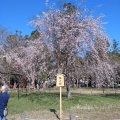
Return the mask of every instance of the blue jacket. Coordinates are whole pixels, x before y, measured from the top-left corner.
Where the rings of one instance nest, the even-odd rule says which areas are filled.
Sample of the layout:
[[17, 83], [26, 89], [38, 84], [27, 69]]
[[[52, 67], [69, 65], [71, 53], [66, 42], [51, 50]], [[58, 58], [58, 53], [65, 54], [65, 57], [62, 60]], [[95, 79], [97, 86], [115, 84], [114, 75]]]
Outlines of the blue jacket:
[[7, 105], [10, 95], [6, 92], [2, 93], [0, 93], [0, 116], [3, 117], [3, 112], [5, 108], [6, 106], [7, 108]]

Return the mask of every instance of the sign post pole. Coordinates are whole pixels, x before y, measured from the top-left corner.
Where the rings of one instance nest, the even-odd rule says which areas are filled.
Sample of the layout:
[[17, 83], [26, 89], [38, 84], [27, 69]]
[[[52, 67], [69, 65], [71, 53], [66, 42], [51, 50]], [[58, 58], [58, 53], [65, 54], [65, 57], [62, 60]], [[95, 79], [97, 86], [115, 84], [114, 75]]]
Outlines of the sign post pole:
[[59, 87], [60, 87], [60, 120], [62, 120], [62, 86], [64, 86], [64, 74], [57, 74], [57, 82], [56, 86]]
[[62, 87], [60, 87], [60, 120], [62, 120]]

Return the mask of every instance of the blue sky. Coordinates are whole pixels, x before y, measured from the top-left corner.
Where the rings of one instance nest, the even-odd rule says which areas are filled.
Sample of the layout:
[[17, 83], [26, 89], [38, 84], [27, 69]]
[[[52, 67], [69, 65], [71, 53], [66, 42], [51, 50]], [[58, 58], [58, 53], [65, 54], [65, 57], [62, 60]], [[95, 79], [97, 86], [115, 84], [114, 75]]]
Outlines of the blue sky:
[[[28, 22], [34, 18], [36, 14], [40, 13], [42, 11], [46, 10], [45, 1], [46, 0], [0, 0], [0, 26], [6, 27], [9, 31], [15, 32], [17, 30], [22, 31], [22, 35], [28, 34], [29, 35], [33, 29], [28, 23]], [[105, 16], [105, 18], [101, 19], [105, 22], [109, 22], [108, 23], [107, 25], [104, 25], [108, 34], [109, 35], [111, 39], [115, 39], [118, 41], [120, 41], [120, 32], [119, 34], [120, 28], [120, 0], [86, 0], [86, 5], [88, 9], [94, 8], [96, 6], [101, 4], [103, 5], [99, 8], [97, 8], [94, 14], [97, 15], [98, 15], [101, 13], [103, 13]], [[52, 0], [50, 1], [54, 1], [56, 0]], [[70, 0], [66, 0], [68, 1]]]

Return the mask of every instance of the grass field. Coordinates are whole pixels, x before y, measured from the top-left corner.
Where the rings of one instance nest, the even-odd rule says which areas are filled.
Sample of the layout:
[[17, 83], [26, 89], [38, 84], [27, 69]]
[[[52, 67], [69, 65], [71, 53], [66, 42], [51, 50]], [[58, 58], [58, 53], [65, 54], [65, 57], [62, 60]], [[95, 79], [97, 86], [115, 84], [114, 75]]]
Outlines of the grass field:
[[[120, 120], [120, 90], [115, 91], [111, 89], [106, 89], [103, 95], [102, 90], [96, 89], [90, 90], [92, 89], [72, 89], [72, 97], [69, 101], [67, 98], [65, 89], [63, 89], [62, 97], [63, 115], [63, 120], [69, 120], [70, 116], [75, 118], [75, 120]], [[22, 117], [26, 118], [26, 120], [58, 120], [59, 118], [59, 90], [53, 89], [47, 89], [45, 90], [40, 92], [40, 91], [33, 92], [26, 96], [26, 93], [21, 91], [19, 100], [18, 101], [17, 92], [13, 91], [10, 92], [11, 95], [8, 106], [9, 107], [9, 111], [8, 120], [18, 120], [23, 119]]]

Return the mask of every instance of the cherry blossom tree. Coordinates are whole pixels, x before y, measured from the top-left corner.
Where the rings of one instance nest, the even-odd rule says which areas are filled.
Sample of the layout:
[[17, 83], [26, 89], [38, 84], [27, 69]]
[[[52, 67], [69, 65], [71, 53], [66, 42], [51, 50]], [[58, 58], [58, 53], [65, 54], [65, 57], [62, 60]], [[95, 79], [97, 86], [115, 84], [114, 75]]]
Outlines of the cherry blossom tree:
[[[30, 22], [30, 24], [37, 28], [41, 31], [41, 36], [43, 39], [45, 43], [46, 40], [47, 46], [51, 47], [52, 53], [55, 60], [56, 66], [57, 64], [57, 70], [62, 69], [62, 74], [63, 72], [66, 76], [66, 84], [68, 95], [68, 99], [70, 96], [70, 70], [73, 68], [75, 61], [76, 56], [80, 56], [84, 58], [86, 55], [89, 50], [92, 54], [92, 60], [93, 58], [92, 65], [92, 71], [95, 72], [96, 76], [96, 83], [101, 83], [101, 79], [104, 80], [100, 77], [103, 75], [103, 67], [105, 67], [105, 74], [109, 76], [110, 72], [112, 75], [112, 69], [109, 65], [107, 61], [108, 61], [108, 38], [105, 32], [103, 25], [104, 24], [101, 20], [101, 15], [97, 17], [94, 17], [88, 13], [86, 9], [75, 9], [74, 12], [67, 12], [70, 7], [66, 6], [64, 6], [63, 10], [55, 9], [51, 9], [47, 12], [43, 12], [42, 15], [37, 15], [36, 19]], [[85, 67], [87, 64], [88, 60], [84, 61], [84, 63]], [[101, 75], [98, 74], [102, 73], [101, 74]], [[72, 3], [71, 6], [72, 8]]]
[[43, 43], [43, 41], [39, 39], [31, 40], [31, 41], [29, 40], [25, 42], [27, 42], [27, 46], [21, 46], [21, 45], [16, 47], [13, 49], [9, 49], [9, 51], [7, 51], [6, 55], [6, 59], [8, 63], [12, 65], [12, 68], [16, 68], [15, 69], [18, 73], [25, 74], [30, 77], [31, 77], [34, 83], [35, 76], [36, 76], [41, 73], [39, 72], [43, 72], [47, 71], [46, 64], [47, 60], [46, 62], [46, 56], [49, 57], [50, 50], [47, 48], [45, 43]]

